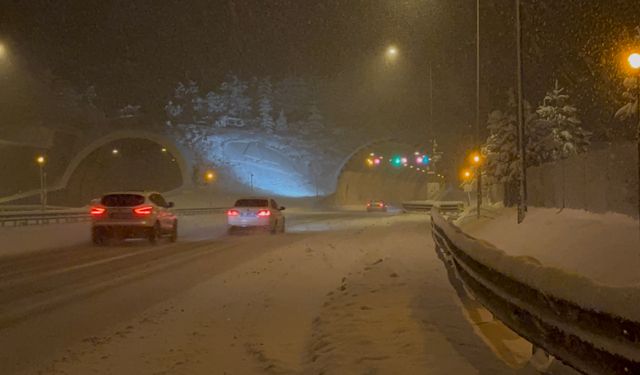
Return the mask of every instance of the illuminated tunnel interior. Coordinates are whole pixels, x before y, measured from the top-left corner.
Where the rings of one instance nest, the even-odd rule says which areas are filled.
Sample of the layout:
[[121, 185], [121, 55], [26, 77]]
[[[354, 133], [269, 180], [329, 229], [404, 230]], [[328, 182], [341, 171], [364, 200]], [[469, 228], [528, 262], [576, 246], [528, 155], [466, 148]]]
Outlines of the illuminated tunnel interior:
[[440, 182], [436, 174], [430, 174], [429, 171], [432, 167], [431, 162], [428, 158], [423, 157], [429, 153], [424, 148], [412, 146], [404, 143], [392, 141], [385, 141], [364, 148], [355, 153], [344, 165], [338, 176], [336, 191], [333, 198], [336, 204], [342, 205], [349, 204], [363, 204], [369, 200], [381, 199], [388, 202], [397, 203], [408, 200], [432, 199]]
[[52, 196], [51, 202], [57, 204], [65, 204], [78, 206], [87, 204], [92, 199], [110, 191], [140, 190], [168, 191], [182, 186], [182, 174], [174, 156], [170, 151], [153, 141], [135, 138], [137, 139], [122, 139], [108, 143], [96, 149], [83, 160], [71, 176], [65, 189]]

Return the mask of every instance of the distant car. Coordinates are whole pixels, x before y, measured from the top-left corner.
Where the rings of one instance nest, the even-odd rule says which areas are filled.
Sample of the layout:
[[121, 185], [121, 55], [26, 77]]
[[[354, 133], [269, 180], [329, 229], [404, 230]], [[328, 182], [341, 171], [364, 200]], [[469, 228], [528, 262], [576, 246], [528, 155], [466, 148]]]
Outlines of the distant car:
[[368, 202], [366, 208], [367, 212], [387, 212], [388, 206], [384, 201], [378, 200], [373, 200]]
[[274, 199], [263, 197], [257, 198], [246, 198], [237, 200], [232, 208], [227, 211], [228, 224], [229, 226], [228, 231], [231, 235], [238, 230], [244, 228], [265, 230], [273, 234], [285, 232], [285, 217], [282, 213], [286, 208], [278, 205]]
[[92, 223], [91, 235], [93, 243], [97, 245], [106, 244], [110, 239], [147, 238], [153, 245], [162, 237], [168, 237], [171, 242], [176, 242], [178, 234], [178, 221], [176, 216], [171, 210], [174, 202], [167, 202], [161, 194], [156, 192], [117, 192], [107, 194], [98, 200], [93, 200], [90, 212]]

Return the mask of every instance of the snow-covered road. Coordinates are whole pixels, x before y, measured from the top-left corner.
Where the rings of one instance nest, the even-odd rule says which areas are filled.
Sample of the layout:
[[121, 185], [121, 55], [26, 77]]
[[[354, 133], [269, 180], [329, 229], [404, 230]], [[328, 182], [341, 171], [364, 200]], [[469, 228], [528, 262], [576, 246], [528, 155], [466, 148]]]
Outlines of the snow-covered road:
[[[43, 237], [56, 233], [69, 244], [40, 245], [25, 255], [0, 257], [0, 366], [3, 374], [289, 374], [372, 374], [534, 374], [526, 363], [529, 346], [473, 303], [461, 303], [434, 251], [426, 215], [370, 215], [354, 212], [310, 212], [293, 210], [288, 214], [289, 232], [281, 236], [225, 236], [222, 216], [187, 217], [181, 225], [182, 235], [180, 242], [152, 247], [141, 241], [105, 248], [89, 247], [86, 226], [73, 224], [27, 229], [35, 242], [44, 243]], [[13, 246], [30, 240], [14, 235]]]

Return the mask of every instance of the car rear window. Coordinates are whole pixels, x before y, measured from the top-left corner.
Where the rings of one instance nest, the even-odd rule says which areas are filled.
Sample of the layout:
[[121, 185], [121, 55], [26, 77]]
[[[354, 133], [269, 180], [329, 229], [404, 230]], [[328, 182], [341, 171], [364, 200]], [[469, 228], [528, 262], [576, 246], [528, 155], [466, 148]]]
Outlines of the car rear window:
[[264, 199], [239, 199], [241, 200], [237, 200], [234, 206], [237, 207], [269, 207], [268, 200]]
[[136, 206], [141, 204], [145, 202], [145, 197], [141, 195], [133, 194], [110, 194], [112, 195], [107, 195], [102, 198], [101, 204], [108, 207], [129, 207]]

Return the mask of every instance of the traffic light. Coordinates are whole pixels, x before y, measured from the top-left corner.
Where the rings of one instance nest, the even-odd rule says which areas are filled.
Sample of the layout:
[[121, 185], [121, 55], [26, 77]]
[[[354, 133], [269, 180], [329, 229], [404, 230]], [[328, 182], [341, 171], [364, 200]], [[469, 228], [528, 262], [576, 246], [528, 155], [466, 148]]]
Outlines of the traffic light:
[[424, 154], [426, 155], [417, 156], [416, 159], [416, 164], [419, 165], [425, 166], [429, 164], [431, 162], [431, 158], [428, 155]]
[[[403, 158], [400, 156], [396, 155], [391, 158], [390, 161], [393, 167], [401, 167], [403, 164]], [[406, 161], [406, 158], [405, 159]]]

